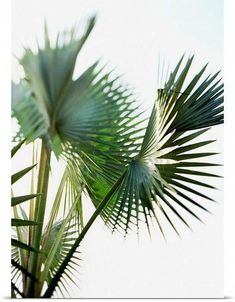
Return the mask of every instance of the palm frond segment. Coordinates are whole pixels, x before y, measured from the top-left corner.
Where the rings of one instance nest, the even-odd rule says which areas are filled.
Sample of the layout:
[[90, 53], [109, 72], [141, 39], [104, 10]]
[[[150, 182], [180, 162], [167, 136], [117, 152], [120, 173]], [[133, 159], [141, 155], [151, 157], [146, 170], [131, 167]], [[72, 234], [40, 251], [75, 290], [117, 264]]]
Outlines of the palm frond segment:
[[95, 17], [93, 17], [88, 20], [87, 25], [82, 35], [79, 38], [74, 27], [70, 32], [64, 33], [59, 33], [54, 46], [49, 38], [48, 30], [45, 23], [45, 40], [44, 47], [38, 47], [38, 52], [34, 53], [31, 49], [26, 49], [25, 53], [20, 62], [24, 69], [26, 79], [30, 82], [30, 85], [38, 103], [47, 111], [50, 117], [52, 116], [60, 102], [64, 92], [69, 84], [71, 83], [77, 57], [94, 26], [95, 22]]
[[65, 90], [66, 90], [71, 83], [77, 56], [93, 28], [95, 23], [95, 16], [89, 19], [83, 34], [78, 37], [74, 27], [69, 33], [59, 33], [54, 46], [49, 39], [47, 26], [45, 24], [45, 42], [43, 47], [38, 46], [38, 50], [35, 54], [31, 49], [25, 49], [24, 57], [18, 61], [24, 69], [25, 79], [21, 80], [19, 84], [12, 84], [12, 106], [13, 116], [16, 117], [20, 127], [20, 135], [26, 138], [29, 143], [37, 138], [43, 138], [47, 145], [51, 149], [57, 154], [61, 153], [61, 148], [59, 139], [55, 129], [56, 120], [54, 114], [57, 111]]
[[46, 135], [49, 128], [49, 117], [47, 112], [41, 107], [39, 105], [36, 101], [30, 86], [25, 80], [21, 80], [18, 84], [12, 83], [12, 112], [14, 117], [16, 118], [20, 128], [18, 135], [19, 138], [23, 137], [23, 138], [27, 139], [27, 142], [31, 142], [38, 138]]

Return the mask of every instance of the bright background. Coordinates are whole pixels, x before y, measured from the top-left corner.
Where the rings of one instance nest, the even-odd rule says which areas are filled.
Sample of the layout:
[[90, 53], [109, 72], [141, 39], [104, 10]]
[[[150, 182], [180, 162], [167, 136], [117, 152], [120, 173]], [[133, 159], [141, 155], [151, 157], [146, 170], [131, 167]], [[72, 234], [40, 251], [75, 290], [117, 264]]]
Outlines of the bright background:
[[[183, 53], [190, 54], [195, 52], [195, 71], [209, 61], [208, 73], [223, 68], [223, 1], [182, 0], [142, 1], [75, 1], [42, 1], [38, 2], [22, 0], [13, 2], [13, 32], [12, 49], [13, 55], [20, 56], [23, 50], [23, 46], [30, 46], [35, 47], [35, 37], [41, 42], [44, 18], [46, 18], [52, 37], [60, 29], [69, 28], [81, 19], [85, 20], [87, 16], [95, 12], [99, 15], [98, 22], [89, 40], [80, 55], [77, 68], [77, 74], [98, 58], [102, 57], [104, 62], [110, 62], [110, 67], [117, 66], [116, 72], [124, 74], [124, 78], [135, 90], [138, 98], [145, 108], [150, 108], [154, 100], [154, 95], [157, 88], [157, 68], [160, 56], [172, 67]], [[81, 297], [223, 297], [223, 209], [222, 205], [223, 197], [221, 192], [217, 191], [212, 193], [219, 202], [216, 206], [212, 204], [211, 209], [214, 215], [204, 215], [205, 225], [192, 221], [194, 232], [183, 229], [181, 239], [170, 234], [167, 244], [156, 231], [153, 232], [151, 241], [144, 231], [139, 241], [132, 233], [125, 242], [119, 235], [112, 236], [101, 221], [97, 221], [83, 243], [81, 256], [83, 260], [79, 274], [79, 290], [73, 289], [72, 296]], [[215, 131], [210, 132], [210, 138], [219, 138], [219, 143], [214, 144], [210, 150], [222, 151], [222, 140], [223, 136], [221, 127], [217, 127]], [[20, 154], [20, 158], [13, 168], [24, 167], [31, 154], [26, 150]], [[14, 58], [13, 61], [13, 79], [17, 80], [22, 74]], [[92, 213], [93, 209], [87, 202], [87, 213]], [[60, 171], [57, 170], [52, 177], [59, 177]], [[216, 160], [221, 161], [221, 157], [217, 156]], [[221, 182], [217, 184], [222, 188]]]

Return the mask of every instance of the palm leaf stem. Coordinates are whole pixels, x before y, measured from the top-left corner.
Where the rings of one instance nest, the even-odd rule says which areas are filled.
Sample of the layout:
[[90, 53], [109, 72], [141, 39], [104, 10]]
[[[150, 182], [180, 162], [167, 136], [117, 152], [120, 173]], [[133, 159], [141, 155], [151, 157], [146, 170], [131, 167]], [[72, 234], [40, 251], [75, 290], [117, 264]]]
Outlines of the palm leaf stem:
[[[47, 194], [49, 179], [50, 165], [51, 151], [48, 150], [44, 141], [42, 140], [39, 171], [38, 178], [37, 192], [41, 194], [36, 198], [35, 211], [35, 216], [34, 221], [40, 224], [34, 227], [32, 242], [32, 247], [36, 250], [40, 250], [40, 246], [41, 242], [43, 226], [46, 206]], [[30, 253], [28, 271], [36, 277], [40, 274], [41, 268], [38, 266], [39, 262], [39, 253]], [[27, 282], [25, 290], [26, 290], [25, 296], [30, 297], [34, 297], [35, 293], [35, 281], [31, 279], [27, 278]]]
[[[29, 208], [29, 220], [34, 221], [35, 217], [34, 218], [35, 212], [35, 201], [33, 197], [30, 201]], [[30, 246], [32, 245], [33, 233], [35, 226], [29, 226], [28, 239], [28, 243]], [[31, 194], [34, 194], [35, 175], [34, 170], [35, 169], [32, 169], [31, 174]], [[35, 142], [33, 142], [32, 155], [32, 166], [36, 164], [35, 161]], [[26, 267], [28, 268], [29, 265], [30, 253], [29, 251], [26, 260]], [[25, 283], [23, 287], [24, 289], [25, 287]]]
[[50, 233], [57, 216], [59, 208], [61, 203], [61, 199], [66, 181], [68, 176], [68, 172], [66, 167], [65, 170], [61, 179], [56, 195], [53, 203], [52, 208], [50, 215], [49, 221], [47, 226], [46, 229], [43, 242], [42, 243], [42, 250], [44, 250], [44, 248], [47, 244]]
[[86, 234], [96, 219], [97, 218], [108, 203], [110, 199], [115, 193], [118, 188], [121, 184], [127, 172], [127, 169], [116, 182], [109, 191], [94, 212], [87, 223], [84, 227], [76, 241], [74, 243], [67, 255], [63, 261], [54, 277], [50, 283], [46, 291], [43, 296], [43, 298], [49, 298], [51, 297], [61, 278], [67, 266], [77, 249]]
[[[30, 200], [29, 218], [29, 220], [34, 220], [34, 215], [35, 203], [34, 198]], [[34, 178], [35, 180], [34, 168], [31, 173], [31, 194], [34, 194]], [[32, 243], [32, 236], [34, 227], [29, 227], [28, 242], [30, 246]], [[33, 142], [32, 159], [32, 165], [35, 165], [35, 142]], [[29, 257], [28, 258], [29, 260]]]

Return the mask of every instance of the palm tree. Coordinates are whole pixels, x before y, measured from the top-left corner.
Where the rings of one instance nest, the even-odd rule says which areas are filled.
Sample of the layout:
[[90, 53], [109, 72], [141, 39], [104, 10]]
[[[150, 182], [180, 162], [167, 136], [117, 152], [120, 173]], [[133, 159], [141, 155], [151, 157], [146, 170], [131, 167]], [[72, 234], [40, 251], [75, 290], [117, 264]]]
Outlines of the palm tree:
[[[95, 18], [91, 17], [83, 34], [79, 37], [74, 27], [69, 33], [60, 33], [53, 44], [49, 37], [46, 25], [44, 47], [39, 47], [36, 53], [29, 49], [25, 49], [24, 55], [19, 61], [24, 70], [25, 76], [18, 84], [12, 84], [12, 112], [20, 128], [14, 140], [20, 142], [15, 148], [13, 154], [25, 144], [33, 144], [33, 161], [31, 166], [17, 173], [21, 177], [28, 172], [32, 172], [32, 189], [30, 195], [13, 197], [12, 203], [14, 216], [12, 224], [15, 231], [12, 243], [12, 264], [13, 268], [12, 287], [12, 295], [18, 297], [52, 297], [57, 290], [63, 295], [67, 289], [67, 283], [74, 282], [73, 273], [79, 262], [79, 245], [97, 217], [101, 216], [105, 223], [112, 231], [119, 230], [126, 236], [131, 227], [135, 227], [138, 233], [140, 223], [143, 219], [150, 233], [150, 220], [154, 220], [164, 237], [163, 223], [159, 217], [159, 212], [178, 234], [176, 225], [172, 221], [172, 215], [177, 217], [181, 222], [190, 227], [183, 214], [187, 212], [195, 219], [201, 220], [192, 208], [207, 211], [206, 207], [201, 203], [201, 199], [212, 200], [209, 196], [193, 188], [191, 184], [201, 187], [214, 188], [211, 184], [195, 179], [195, 176], [206, 177], [219, 177], [199, 169], [218, 165], [200, 159], [215, 154], [210, 152], [200, 152], [195, 150], [213, 142], [197, 139], [213, 126], [223, 123], [223, 86], [218, 79], [219, 72], [202, 80], [206, 65], [189, 82], [188, 73], [193, 61], [193, 56], [186, 60], [182, 57], [163, 86], [158, 89], [155, 102], [146, 127], [134, 97], [130, 89], [120, 84], [120, 79], [97, 61], [77, 78], [73, 79], [74, 69], [77, 57], [93, 28], [95, 23]], [[51, 204], [47, 196], [51, 165], [51, 159], [54, 155], [66, 165], [51, 208], [49, 218], [45, 220], [45, 211]], [[95, 207], [95, 211], [88, 221], [84, 224], [82, 192], [86, 192]], [[37, 144], [41, 144], [40, 161], [36, 163], [35, 150]], [[29, 202], [28, 213], [24, 212], [22, 204]], [[34, 189], [35, 178], [38, 186]], [[35, 172], [38, 164], [38, 176]]]

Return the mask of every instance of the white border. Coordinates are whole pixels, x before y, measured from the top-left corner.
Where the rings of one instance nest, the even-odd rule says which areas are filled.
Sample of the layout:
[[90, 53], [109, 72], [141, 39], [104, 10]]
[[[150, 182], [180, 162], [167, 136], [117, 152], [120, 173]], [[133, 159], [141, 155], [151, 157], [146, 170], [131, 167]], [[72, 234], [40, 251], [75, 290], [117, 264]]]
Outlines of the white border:
[[10, 155], [10, 137], [11, 133], [10, 110], [10, 80], [11, 76], [10, 69], [10, 61], [11, 55], [10, 51], [11, 37], [10, 21], [11, 3], [10, 1], [0, 1], [0, 10], [1, 14], [0, 19], [1, 24], [0, 47], [0, 91], [0, 127], [1, 131], [0, 138], [0, 163], [1, 161], [0, 170], [0, 278], [0, 297], [9, 297], [10, 293], [10, 249], [10, 181], [11, 168]]
[[233, 0], [224, 0], [225, 10], [225, 70], [225, 143], [225, 184], [224, 188], [225, 192], [224, 220], [225, 224], [225, 232], [224, 236], [225, 246], [224, 252], [225, 260], [225, 297], [235, 297], [234, 271], [235, 267], [235, 193], [235, 117], [235, 57], [235, 1]]

